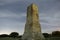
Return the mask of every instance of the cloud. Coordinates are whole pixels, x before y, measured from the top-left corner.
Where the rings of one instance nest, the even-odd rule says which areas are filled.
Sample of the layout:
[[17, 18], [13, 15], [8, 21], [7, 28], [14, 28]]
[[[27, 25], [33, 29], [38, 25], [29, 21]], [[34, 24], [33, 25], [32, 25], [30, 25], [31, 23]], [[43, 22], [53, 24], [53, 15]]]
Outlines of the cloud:
[[[0, 10], [0, 34], [5, 33], [10, 34], [10, 33], [15, 31], [21, 33], [19, 34], [23, 34], [24, 31], [25, 19], [26, 14], [24, 13], [18, 14], [20, 13], [17, 14], [10, 11], [6, 9], [7, 10]], [[21, 32], [21, 30], [22, 30], [22, 31]]]
[[26, 16], [26, 13], [22, 12], [23, 13], [15, 13], [7, 9], [3, 9], [1, 10], [0, 11], [0, 17], [9, 17], [14, 18], [12, 17], [18, 18]]
[[[32, 1], [32, 0], [0, 0], [0, 28], [1, 30], [0, 33], [5, 33], [5, 31], [6, 31], [6, 33], [10, 33], [11, 31], [18, 31], [19, 33], [23, 34], [24, 26], [25, 26], [25, 21], [26, 21], [26, 14], [27, 12], [26, 10], [28, 5], [30, 5], [31, 3], [36, 3], [38, 6], [39, 7], [39, 18], [40, 18], [40, 24], [41, 24], [42, 30], [43, 32], [51, 32], [51, 31], [56, 30], [59, 28], [60, 25], [59, 24], [60, 24], [60, 21], [59, 20], [60, 20], [60, 1], [59, 0], [34, 0]], [[6, 30], [4, 28], [7, 28]], [[16, 29], [17, 28], [17, 29]], [[5, 31], [4, 30], [5, 30]], [[22, 31], [21, 31], [22, 30]], [[8, 32], [9, 31], [9, 32]]]
[[19, 1], [23, 1], [21, 0], [0, 0], [0, 2], [6, 3], [10, 3]]
[[57, 12], [56, 12], [50, 15], [48, 14], [40, 13], [41, 17], [40, 15], [40, 22], [43, 32], [49, 32], [50, 33], [55, 30], [55, 31], [60, 29], [58, 29], [60, 26], [60, 18], [59, 14], [60, 16], [60, 11], [59, 11]]
[[[5, 22], [5, 24], [4, 22], [2, 26], [1, 24], [0, 31], [0, 35], [1, 33], [6, 34], [4, 33], [10, 34], [12, 32], [17, 32], [21, 35], [22, 35], [24, 31], [24, 26], [23, 28], [24, 23], [19, 22], [21, 23], [13, 22], [9, 23], [11, 22]], [[12, 29], [13, 29], [13, 30], [12, 31]]]

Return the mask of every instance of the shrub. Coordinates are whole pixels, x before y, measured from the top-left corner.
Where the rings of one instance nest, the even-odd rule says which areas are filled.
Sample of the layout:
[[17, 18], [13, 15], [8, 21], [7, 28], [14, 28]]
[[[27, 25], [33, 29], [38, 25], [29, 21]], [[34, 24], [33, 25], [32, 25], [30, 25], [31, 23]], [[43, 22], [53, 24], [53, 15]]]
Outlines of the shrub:
[[43, 33], [44, 37], [47, 38], [51, 36], [51, 35], [47, 33]]
[[19, 33], [15, 32], [13, 32], [10, 34], [11, 35], [9, 36], [14, 38], [19, 36]]
[[60, 31], [53, 31], [52, 33], [52, 37], [60, 37]]

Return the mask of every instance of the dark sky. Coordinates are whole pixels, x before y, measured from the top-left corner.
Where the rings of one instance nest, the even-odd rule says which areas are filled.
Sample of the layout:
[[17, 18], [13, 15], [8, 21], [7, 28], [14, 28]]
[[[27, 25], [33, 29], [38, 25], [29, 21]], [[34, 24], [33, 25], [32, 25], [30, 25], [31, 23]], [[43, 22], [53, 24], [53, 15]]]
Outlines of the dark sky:
[[8, 34], [14, 31], [19, 32], [21, 34], [23, 34], [26, 21], [26, 12], [27, 6], [31, 4], [32, 3], [34, 3], [38, 5], [39, 11], [39, 15], [40, 23], [42, 28], [42, 32], [46, 32], [51, 33], [51, 32], [56, 30], [60, 30], [60, 0], [0, 0], [0, 34], [4, 34], [4, 33]]

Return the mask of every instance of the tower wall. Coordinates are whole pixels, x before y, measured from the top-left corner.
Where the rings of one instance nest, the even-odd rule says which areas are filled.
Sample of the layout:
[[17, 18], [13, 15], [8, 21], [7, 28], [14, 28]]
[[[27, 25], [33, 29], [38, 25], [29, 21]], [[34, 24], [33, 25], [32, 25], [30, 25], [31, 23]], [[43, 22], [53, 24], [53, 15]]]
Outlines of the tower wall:
[[41, 27], [39, 23], [39, 19], [38, 12], [38, 8], [35, 4], [31, 4], [31, 5], [27, 7], [27, 16], [26, 20], [25, 29], [22, 39], [25, 40], [44, 40], [44, 38], [41, 32]]

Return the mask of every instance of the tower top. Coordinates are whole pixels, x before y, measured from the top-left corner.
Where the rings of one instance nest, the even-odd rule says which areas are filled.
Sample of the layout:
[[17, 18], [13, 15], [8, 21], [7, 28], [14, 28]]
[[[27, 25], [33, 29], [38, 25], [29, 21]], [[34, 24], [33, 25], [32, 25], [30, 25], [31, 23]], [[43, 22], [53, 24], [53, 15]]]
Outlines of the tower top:
[[32, 3], [31, 6], [32, 10], [36, 10], [37, 11], [38, 10], [38, 6], [36, 4]]
[[31, 3], [33, 4], [29, 5], [27, 9], [31, 9], [31, 12], [33, 10], [34, 11], [38, 11], [38, 7], [35, 3]]
[[35, 5], [36, 7], [36, 4], [34, 3], [32, 3], [31, 6]]

